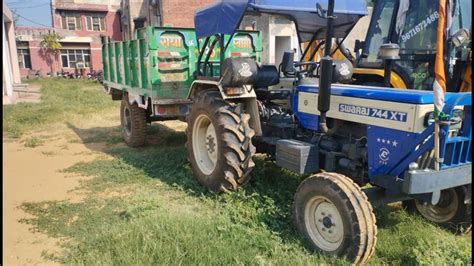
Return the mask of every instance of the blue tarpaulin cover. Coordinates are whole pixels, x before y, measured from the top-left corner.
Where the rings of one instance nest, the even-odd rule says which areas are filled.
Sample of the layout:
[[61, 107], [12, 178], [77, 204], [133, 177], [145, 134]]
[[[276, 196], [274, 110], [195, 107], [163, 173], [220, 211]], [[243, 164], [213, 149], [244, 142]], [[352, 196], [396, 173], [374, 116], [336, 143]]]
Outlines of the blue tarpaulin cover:
[[[197, 10], [195, 16], [195, 25], [197, 37], [200, 38], [209, 36], [220, 33], [227, 34], [233, 34], [238, 27], [242, 19], [246, 12], [255, 11], [263, 13], [274, 14], [286, 16], [295, 22], [301, 43], [310, 40], [314, 33], [318, 31], [317, 38], [322, 40], [325, 36], [326, 19], [320, 17], [317, 13], [316, 4], [319, 3], [325, 10], [327, 7], [327, 0], [218, 0], [217, 2], [204, 8]], [[335, 8], [334, 12], [337, 18], [334, 21], [334, 37], [345, 37], [358, 20], [363, 16], [367, 15], [367, 8], [365, 0], [335, 0]]]

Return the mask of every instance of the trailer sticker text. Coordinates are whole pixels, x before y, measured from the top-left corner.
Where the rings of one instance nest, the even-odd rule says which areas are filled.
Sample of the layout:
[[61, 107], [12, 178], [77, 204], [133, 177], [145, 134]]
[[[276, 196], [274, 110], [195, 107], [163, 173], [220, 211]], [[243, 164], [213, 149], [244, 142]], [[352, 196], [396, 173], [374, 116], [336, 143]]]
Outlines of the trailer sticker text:
[[169, 47], [182, 48], [183, 46], [183, 40], [180, 36], [176, 35], [173, 35], [165, 34], [160, 36], [160, 45], [164, 47]]
[[241, 37], [239, 38], [234, 38], [233, 42], [233, 46], [240, 49], [251, 49], [252, 47], [252, 40], [248, 37]]

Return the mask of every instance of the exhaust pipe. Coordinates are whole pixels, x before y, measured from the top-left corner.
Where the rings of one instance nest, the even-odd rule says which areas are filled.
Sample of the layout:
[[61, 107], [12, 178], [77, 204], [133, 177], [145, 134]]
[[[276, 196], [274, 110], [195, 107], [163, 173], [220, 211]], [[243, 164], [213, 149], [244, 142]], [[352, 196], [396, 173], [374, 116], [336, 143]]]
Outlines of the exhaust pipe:
[[[332, 40], [333, 35], [334, 31], [333, 25], [334, 15], [334, 0], [328, 0], [328, 7], [326, 11], [327, 28], [326, 30], [325, 51], [324, 56], [321, 60], [321, 71], [319, 83], [318, 109], [320, 113], [320, 123], [319, 121], [320, 130], [324, 133], [328, 133], [328, 128], [326, 122], [326, 114], [330, 107], [331, 85], [332, 79], [333, 65], [333, 61], [331, 56]], [[318, 3], [317, 9], [321, 10], [321, 7]]]

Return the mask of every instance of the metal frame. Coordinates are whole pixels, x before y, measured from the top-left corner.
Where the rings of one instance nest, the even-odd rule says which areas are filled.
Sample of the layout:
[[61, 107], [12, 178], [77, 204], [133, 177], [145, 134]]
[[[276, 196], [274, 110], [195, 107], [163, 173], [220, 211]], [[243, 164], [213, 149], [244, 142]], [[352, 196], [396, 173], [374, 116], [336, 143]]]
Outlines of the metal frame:
[[[224, 44], [225, 40], [225, 34], [218, 34], [214, 35], [215, 39], [214, 39], [209, 48], [209, 50], [204, 61], [205, 62], [201, 62], [207, 46], [208, 46], [211, 37], [210, 36], [206, 37], [205, 41], [201, 49], [199, 42], [198, 40], [198, 46], [199, 54], [197, 62], [197, 68], [199, 73], [201, 73], [201, 67], [203, 64], [204, 66], [202, 74], [207, 77], [207, 70], [206, 66], [209, 62], [210, 57], [215, 48], [215, 44], [219, 43], [220, 51], [220, 55], [219, 62], [220, 66], [222, 66], [225, 59], [225, 53], [232, 39], [232, 37], [235, 33], [228, 40], [227, 44]], [[211, 72], [211, 77], [213, 73], [213, 68], [211, 64], [210, 70]], [[218, 70], [220, 70], [220, 77], [222, 74], [222, 67]]]

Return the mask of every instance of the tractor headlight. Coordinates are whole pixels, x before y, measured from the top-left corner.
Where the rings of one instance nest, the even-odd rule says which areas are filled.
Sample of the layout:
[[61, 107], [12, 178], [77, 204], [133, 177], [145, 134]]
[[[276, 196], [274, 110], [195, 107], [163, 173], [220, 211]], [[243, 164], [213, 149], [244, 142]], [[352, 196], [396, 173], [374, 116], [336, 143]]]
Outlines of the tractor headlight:
[[435, 122], [434, 116], [434, 112], [429, 112], [425, 114], [424, 122], [424, 126], [427, 127], [428, 127]]
[[[457, 125], [462, 123], [464, 116], [464, 111], [461, 109], [455, 109], [452, 114], [450, 121], [451, 126]], [[424, 126], [427, 127], [428, 127], [435, 122], [434, 113], [435, 112], [429, 112], [425, 114], [424, 122]]]

